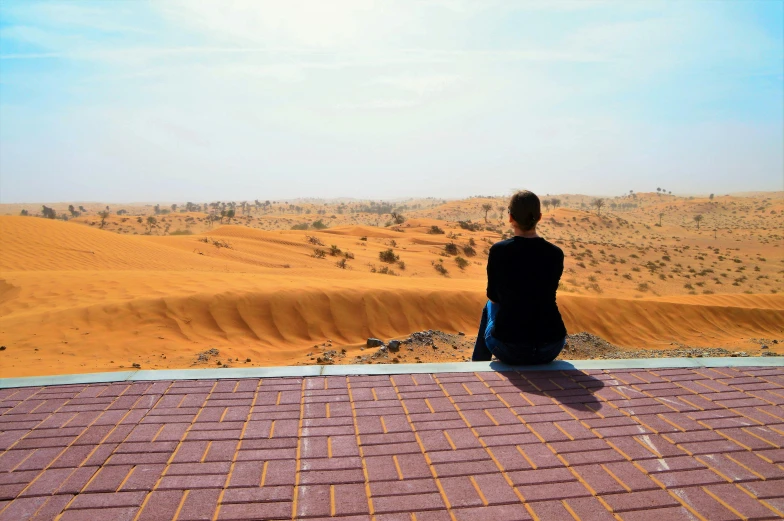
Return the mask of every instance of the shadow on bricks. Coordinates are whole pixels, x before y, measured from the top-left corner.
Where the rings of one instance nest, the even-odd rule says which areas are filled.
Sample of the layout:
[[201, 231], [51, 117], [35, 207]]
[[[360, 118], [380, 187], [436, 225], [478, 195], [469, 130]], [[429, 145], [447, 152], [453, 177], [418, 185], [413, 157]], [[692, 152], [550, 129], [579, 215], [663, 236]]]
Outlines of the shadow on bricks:
[[553, 371], [529, 370], [519, 366], [516, 372], [503, 371], [502, 373], [509, 381], [515, 387], [527, 396], [527, 399], [536, 405], [544, 405], [550, 403], [554, 400], [559, 404], [574, 410], [594, 412], [602, 407], [602, 402], [595, 394], [603, 388], [605, 384], [601, 378], [608, 376], [599, 372], [595, 376], [586, 371], [574, 370]]

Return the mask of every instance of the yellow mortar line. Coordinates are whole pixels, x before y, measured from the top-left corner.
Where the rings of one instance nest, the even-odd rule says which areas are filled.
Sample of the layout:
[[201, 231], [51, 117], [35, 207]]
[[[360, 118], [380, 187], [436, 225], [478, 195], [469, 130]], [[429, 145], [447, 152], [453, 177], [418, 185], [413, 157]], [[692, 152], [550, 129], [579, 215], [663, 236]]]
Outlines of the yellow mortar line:
[[[291, 517], [292, 521], [296, 521], [297, 517], [298, 496], [299, 488], [299, 484], [301, 477], [301, 461], [302, 439], [302, 431], [304, 419], [305, 394], [306, 384], [306, 380], [303, 376], [300, 393], [300, 415], [298, 427], [298, 432], [296, 452], [296, 468]], [[270, 439], [272, 436], [272, 429], [271, 428]]]
[[471, 483], [475, 489], [480, 498], [483, 503], [484, 506], [487, 506], [489, 504], [485, 496], [478, 485], [474, 477], [475, 476], [469, 476], [469, 479]]
[[453, 441], [446, 430], [442, 431], [446, 439], [452, 450], [457, 450], [457, 448]]
[[327, 446], [328, 458], [332, 458], [333, 457], [332, 453], [332, 449], [331, 436], [327, 436]]
[[383, 416], [379, 416], [380, 423], [382, 428], [382, 432], [385, 434], [389, 433], [388, 432]]
[[427, 398], [424, 399], [426, 405], [431, 413], [435, 414], [435, 411]]
[[567, 511], [576, 521], [580, 521], [580, 519], [578, 515], [566, 501], [567, 500], [561, 500], [561, 502], [564, 507]]
[[393, 455], [392, 457], [396, 470], [398, 477], [400, 481], [404, 480], [403, 474], [397, 458], [397, 455]]
[[[359, 432], [358, 423], [351, 385], [348, 375], [346, 378], [347, 385], [347, 389], [349, 396], [349, 401], [352, 413], [352, 418], [354, 426], [356, 440], [360, 457], [364, 479], [364, 484], [369, 511], [372, 520], [375, 520], [374, 510], [372, 501], [369, 481], [369, 477], [365, 460], [364, 455], [363, 447], [361, 443], [361, 436]], [[383, 417], [382, 419], [382, 426], [383, 424]]]
[[[429, 455], [426, 450], [419, 434], [411, 420], [409, 411], [401, 396], [394, 378], [390, 378], [394, 390], [402, 407], [408, 423], [414, 433], [417, 442], [433, 477], [451, 520], [453, 521], [457, 521], [448, 498], [438, 476], [437, 472], [433, 465]], [[434, 378], [434, 379], [440, 387], [440, 383]]]
[[259, 487], [264, 487], [265, 485], [266, 478], [269, 461], [265, 461], [262, 467], [262, 472], [260, 484]]
[[174, 521], [176, 521], [181, 513], [181, 512], [184, 507], [185, 502], [190, 492], [189, 488], [188, 490], [185, 490], [181, 498], [177, 508], [172, 519]]
[[[726, 457], [737, 464], [751, 473], [757, 476], [762, 480], [767, 480], [763, 475], [758, 473], [743, 463], [733, 458], [731, 453], [727, 453], [729, 454], [725, 454]], [[755, 457], [757, 455], [752, 452]]]

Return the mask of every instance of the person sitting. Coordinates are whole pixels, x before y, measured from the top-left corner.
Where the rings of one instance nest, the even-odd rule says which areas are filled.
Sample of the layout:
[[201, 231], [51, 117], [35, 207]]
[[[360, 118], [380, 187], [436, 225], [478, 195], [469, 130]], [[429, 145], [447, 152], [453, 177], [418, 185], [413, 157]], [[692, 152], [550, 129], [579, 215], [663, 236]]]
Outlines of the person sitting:
[[493, 355], [501, 362], [512, 365], [546, 364], [554, 360], [564, 347], [566, 340], [566, 330], [556, 302], [556, 293], [564, 267], [564, 253], [560, 248], [537, 235], [536, 227], [542, 216], [539, 197], [529, 191], [519, 191], [513, 195], [509, 204], [509, 219], [514, 231], [514, 237], [494, 244], [490, 249], [487, 267], [487, 302], [484, 308], [472, 357], [472, 361], [490, 361]]

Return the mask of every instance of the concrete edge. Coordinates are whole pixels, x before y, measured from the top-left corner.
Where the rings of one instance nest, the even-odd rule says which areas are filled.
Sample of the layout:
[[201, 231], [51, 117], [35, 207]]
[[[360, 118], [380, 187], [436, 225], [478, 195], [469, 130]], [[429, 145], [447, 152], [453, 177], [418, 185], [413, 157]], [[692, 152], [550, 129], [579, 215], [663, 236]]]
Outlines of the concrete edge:
[[0, 388], [105, 383], [129, 381], [187, 380], [294, 377], [413, 374], [430, 373], [460, 373], [490, 371], [542, 371], [643, 369], [718, 367], [784, 367], [784, 357], [716, 357], [712, 358], [660, 358], [557, 361], [546, 365], [522, 366], [510, 366], [497, 362], [473, 362], [449, 363], [346, 365], [320, 366], [322, 365], [210, 369], [146, 370], [8, 378], [0, 379]]

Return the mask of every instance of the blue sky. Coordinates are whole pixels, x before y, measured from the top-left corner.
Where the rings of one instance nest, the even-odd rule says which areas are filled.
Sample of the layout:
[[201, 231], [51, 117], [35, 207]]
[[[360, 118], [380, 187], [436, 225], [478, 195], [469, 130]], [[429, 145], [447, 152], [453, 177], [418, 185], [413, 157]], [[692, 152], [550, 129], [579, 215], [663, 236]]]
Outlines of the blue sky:
[[784, 189], [784, 0], [646, 2], [642, 1], [347, 0], [266, 2], [261, 0], [73, 1], [3, 0], [0, 4], [0, 202], [73, 201], [190, 201], [326, 197], [391, 198], [421, 196], [455, 197], [504, 193], [523, 187], [544, 193], [616, 194], [662, 188], [681, 194]]

